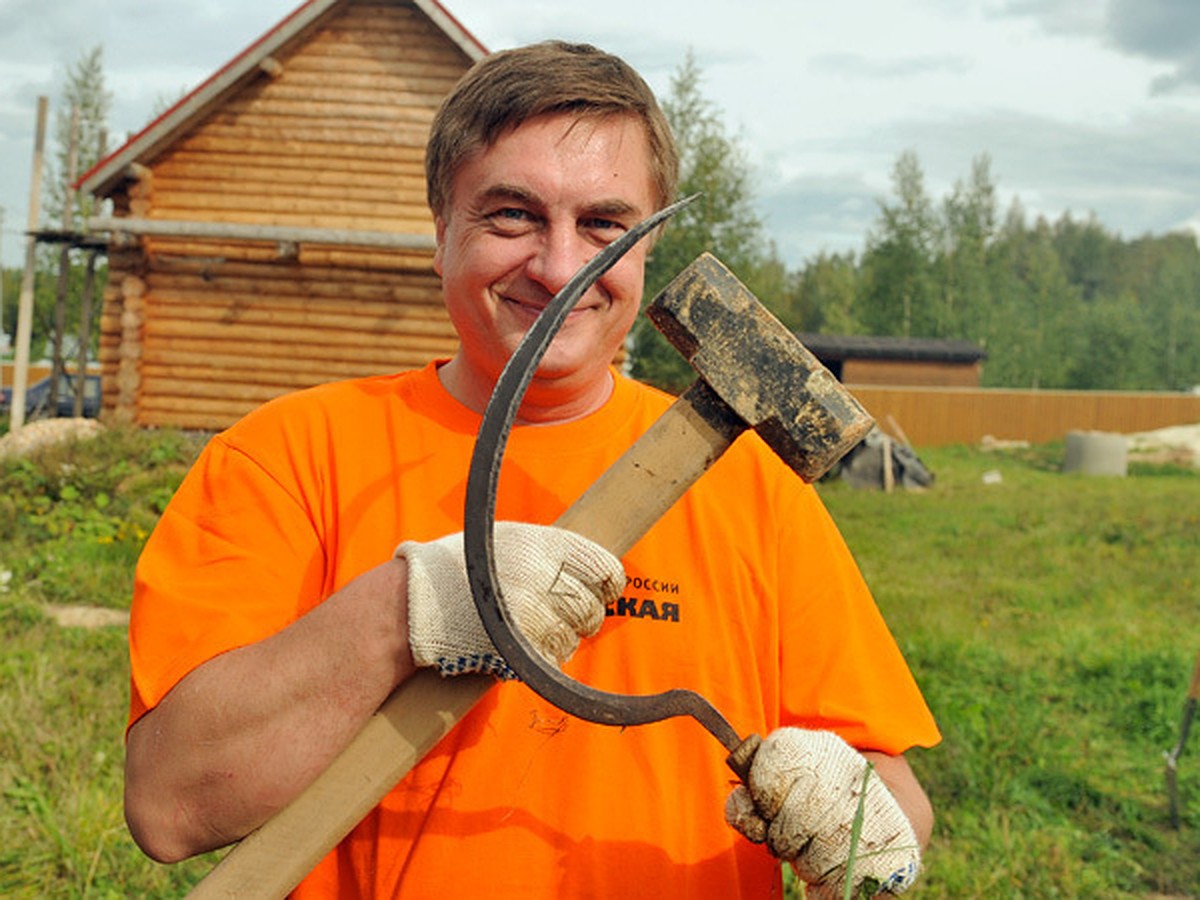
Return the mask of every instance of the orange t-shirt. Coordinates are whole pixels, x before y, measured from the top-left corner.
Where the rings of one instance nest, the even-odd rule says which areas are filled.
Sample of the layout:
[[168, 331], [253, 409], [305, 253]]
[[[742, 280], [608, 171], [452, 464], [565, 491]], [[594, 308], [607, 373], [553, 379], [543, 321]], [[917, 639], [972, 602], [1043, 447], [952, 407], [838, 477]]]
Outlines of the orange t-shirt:
[[[725, 825], [722, 808], [733, 777], [724, 765], [725, 749], [690, 718], [620, 729], [574, 720], [517, 682], [496, 686], [306, 879], [295, 896], [558, 898], [781, 897], [778, 863]], [[444, 392], [433, 364], [420, 371], [326, 385], [273, 401], [212, 440], [163, 515], [139, 563], [130, 634], [132, 681], [131, 722], [154, 706], [186, 673], [220, 652], [261, 639], [283, 628], [360, 574], [388, 558], [401, 539], [425, 540], [461, 530], [467, 468], [480, 418]], [[565, 670], [580, 682], [613, 692], [647, 694], [683, 686], [705, 695], [742, 735], [792, 725], [835, 730], [856, 747], [896, 753], [939, 741], [937, 728], [845, 545], [814, 490], [795, 476], [754, 435], [745, 435], [625, 557], [627, 586], [598, 635], [584, 643]], [[497, 518], [550, 523], [662, 412], [670, 398], [618, 376], [613, 398], [595, 414], [566, 424], [513, 429], [501, 471]]]

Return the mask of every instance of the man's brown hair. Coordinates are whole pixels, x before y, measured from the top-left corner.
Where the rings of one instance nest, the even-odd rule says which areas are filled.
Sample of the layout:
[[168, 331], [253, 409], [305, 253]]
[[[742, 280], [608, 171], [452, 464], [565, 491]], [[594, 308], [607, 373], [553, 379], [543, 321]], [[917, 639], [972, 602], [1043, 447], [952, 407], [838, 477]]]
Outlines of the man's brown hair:
[[440, 106], [433, 122], [425, 160], [428, 204], [436, 217], [444, 214], [458, 167], [471, 155], [493, 144], [503, 133], [535, 117], [555, 113], [567, 113], [582, 117], [633, 115], [644, 124], [651, 160], [651, 176], [661, 207], [673, 201], [678, 175], [678, 152], [668, 124], [650, 88], [636, 71], [621, 59], [587, 44], [548, 41], [489, 55], [478, 61], [463, 77]]

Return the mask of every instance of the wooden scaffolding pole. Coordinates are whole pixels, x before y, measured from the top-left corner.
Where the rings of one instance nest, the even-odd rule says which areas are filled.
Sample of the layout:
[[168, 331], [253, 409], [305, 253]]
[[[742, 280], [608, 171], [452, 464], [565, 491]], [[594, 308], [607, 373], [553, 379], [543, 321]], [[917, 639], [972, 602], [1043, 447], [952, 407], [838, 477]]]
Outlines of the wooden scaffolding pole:
[[[64, 343], [66, 328], [66, 310], [71, 268], [70, 245], [64, 242], [60, 248], [58, 279], [56, 291], [51, 378], [48, 404], [51, 411], [58, 410], [59, 390], [65, 372]], [[68, 137], [67, 170], [65, 174], [62, 222], [64, 233], [72, 231], [74, 208], [74, 191], [73, 184], [75, 177], [80, 110], [78, 105], [72, 105]]]
[[14, 360], [14, 380], [10, 418], [10, 432], [17, 432], [24, 424], [33, 312], [34, 276], [36, 265], [36, 239], [34, 235], [38, 227], [42, 173], [48, 99], [44, 96], [38, 96], [37, 111], [26, 243], [25, 264], [19, 297], [15, 355]]
[[88, 250], [85, 279], [82, 291], [77, 362], [73, 408], [73, 416], [77, 418], [83, 416], [84, 399], [87, 386], [87, 372], [95, 279], [96, 262], [98, 251]]

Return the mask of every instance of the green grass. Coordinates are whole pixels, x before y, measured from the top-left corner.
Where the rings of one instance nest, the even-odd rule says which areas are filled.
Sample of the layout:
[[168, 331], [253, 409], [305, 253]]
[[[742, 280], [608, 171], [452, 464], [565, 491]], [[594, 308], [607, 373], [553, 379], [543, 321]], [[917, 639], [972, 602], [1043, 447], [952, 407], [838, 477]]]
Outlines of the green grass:
[[[1200, 890], [1200, 753], [1181, 758], [1178, 783], [1187, 802], [1182, 830], [1168, 827], [1163, 754], [1177, 739], [1187, 684], [1200, 643], [1200, 476], [1195, 471], [1135, 468], [1127, 479], [1059, 475], [1060, 445], [1001, 455], [953, 447], [921, 454], [938, 479], [930, 492], [882, 495], [829, 484], [822, 489], [923, 688], [945, 735], [939, 748], [911, 753], [911, 761], [936, 806], [938, 822], [919, 894], [932, 897], [1078, 897], [1197, 896]], [[984, 484], [984, 471], [1000, 472], [1000, 484]]]
[[179, 433], [109, 431], [95, 441], [47, 450], [28, 460], [0, 460], [0, 691], [0, 896], [19, 898], [178, 897], [213, 865], [210, 857], [173, 868], [156, 865], [140, 854], [125, 828], [122, 809], [123, 728], [128, 708], [128, 671], [124, 628], [62, 628], [46, 615], [47, 605], [83, 604], [120, 609], [129, 607], [135, 560], [148, 533], [195, 454], [199, 441]]
[[[1126, 479], [1059, 475], [1061, 445], [997, 455], [960, 447], [921, 452], [938, 481], [929, 492], [873, 493], [826, 481], [819, 488], [847, 537], [943, 729], [943, 744], [909, 755], [936, 808], [938, 822], [917, 897], [1194, 897], [1200, 895], [1200, 731], [1178, 763], [1184, 826], [1177, 832], [1168, 825], [1163, 753], [1176, 742], [1187, 682], [1200, 644], [1200, 475], [1190, 470], [1136, 467]], [[158, 866], [141, 856], [124, 829], [121, 808], [121, 740], [128, 696], [124, 630], [61, 628], [44, 615], [47, 604], [86, 603], [115, 608], [127, 607], [134, 561], [150, 528], [196, 451], [198, 441], [176, 432], [115, 432], [87, 444], [46, 453], [30, 461], [0, 461], [0, 571], [13, 573], [0, 598], [0, 897], [177, 897], [213, 866], [213, 855], [175, 867]], [[999, 471], [1000, 484], [984, 484], [983, 472]]]

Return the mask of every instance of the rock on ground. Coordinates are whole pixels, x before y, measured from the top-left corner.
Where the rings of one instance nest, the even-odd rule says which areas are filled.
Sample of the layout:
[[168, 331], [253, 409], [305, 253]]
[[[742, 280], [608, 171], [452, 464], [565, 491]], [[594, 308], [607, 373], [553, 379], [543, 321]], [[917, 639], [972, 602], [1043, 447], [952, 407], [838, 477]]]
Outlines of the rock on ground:
[[96, 420], [85, 418], [51, 418], [24, 424], [20, 429], [0, 437], [0, 459], [26, 456], [40, 448], [63, 442], [89, 439], [96, 436], [104, 427]]
[[129, 621], [129, 611], [97, 607], [66, 605], [46, 605], [45, 612], [61, 626], [68, 627], [97, 628], [115, 626], [126, 627]]

